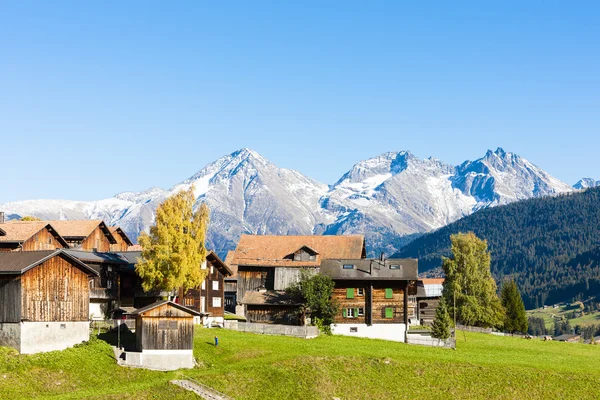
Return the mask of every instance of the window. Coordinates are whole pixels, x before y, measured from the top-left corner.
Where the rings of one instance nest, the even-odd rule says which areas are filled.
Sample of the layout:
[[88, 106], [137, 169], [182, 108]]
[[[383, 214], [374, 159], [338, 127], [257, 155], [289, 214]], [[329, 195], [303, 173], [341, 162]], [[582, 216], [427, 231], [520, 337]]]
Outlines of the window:
[[391, 307], [386, 307], [385, 310], [385, 318], [392, 319], [394, 315], [393, 308]]
[[184, 299], [184, 305], [187, 306], [193, 306], [194, 304], [194, 299], [192, 297], [188, 297]]
[[390, 265], [389, 269], [390, 268], [392, 270], [398, 270], [400, 269], [400, 265]]
[[358, 331], [358, 327], [350, 327], [350, 333], [357, 333]]
[[359, 296], [364, 296], [364, 288], [357, 288], [356, 291], [356, 295]]
[[316, 255], [310, 255], [309, 260], [312, 261], [316, 260]]
[[358, 308], [357, 315], [358, 316], [364, 316], [364, 308], [360, 307], [362, 308]]
[[206, 281], [203, 281], [201, 287], [202, 290], [205, 290], [206, 288]]
[[386, 299], [390, 299], [393, 298], [393, 289], [389, 288], [386, 288], [385, 291], [385, 297]]
[[355, 318], [356, 315], [355, 310], [354, 308], [347, 308], [343, 309], [343, 317], [346, 318]]
[[211, 264], [210, 271], [211, 276], [214, 272], [214, 268]]
[[350, 264], [344, 264], [343, 267], [343, 269], [354, 269], [354, 265]]
[[202, 312], [204, 312], [206, 308], [206, 304], [205, 297], [203, 296], [201, 297], [200, 310]]
[[212, 281], [212, 290], [219, 290], [219, 281]]
[[346, 298], [349, 299], [353, 299], [354, 297], [354, 288], [347, 288], [346, 294]]
[[212, 300], [212, 307], [221, 307], [221, 298], [219, 297], [213, 297]]

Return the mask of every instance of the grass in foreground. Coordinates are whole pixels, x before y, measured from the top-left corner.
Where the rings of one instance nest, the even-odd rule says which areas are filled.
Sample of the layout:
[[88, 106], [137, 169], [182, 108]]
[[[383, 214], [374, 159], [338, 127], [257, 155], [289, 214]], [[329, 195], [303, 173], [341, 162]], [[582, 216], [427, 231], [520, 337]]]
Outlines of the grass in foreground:
[[[225, 330], [198, 329], [195, 341], [195, 354], [201, 365], [196, 369], [167, 373], [118, 367], [113, 360], [110, 347], [99, 339], [74, 349], [32, 356], [22, 356], [0, 347], [0, 399], [41, 397], [110, 399], [195, 398], [192, 394], [168, 384], [169, 380], [186, 375], [239, 399], [371, 399], [376, 398], [395, 399], [410, 398], [513, 399], [517, 398], [540, 399], [553, 398], [594, 399], [600, 390], [600, 346], [536, 341], [471, 333], [459, 334], [457, 351], [408, 345], [384, 341], [335, 336], [306, 340], [286, 337], [254, 335]], [[219, 347], [215, 349], [213, 339], [216, 333], [220, 338]]]

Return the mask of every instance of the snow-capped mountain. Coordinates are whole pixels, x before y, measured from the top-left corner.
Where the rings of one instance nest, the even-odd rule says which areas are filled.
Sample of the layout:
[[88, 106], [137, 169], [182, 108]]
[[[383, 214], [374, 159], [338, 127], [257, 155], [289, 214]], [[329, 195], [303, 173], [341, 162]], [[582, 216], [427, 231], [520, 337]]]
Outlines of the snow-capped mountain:
[[573, 186], [575, 189], [580, 190], [586, 189], [594, 187], [600, 186], [600, 181], [597, 181], [591, 178], [583, 178], [580, 180], [575, 184]]
[[567, 192], [575, 189], [553, 177], [523, 158], [500, 148], [494, 152], [489, 151], [480, 159], [453, 166], [432, 158], [421, 160], [407, 151], [391, 152], [357, 163], [333, 185], [329, 186], [315, 181], [295, 171], [279, 168], [254, 151], [243, 149], [223, 157], [208, 165], [188, 179], [167, 190], [155, 188], [140, 193], [130, 192], [121, 193], [112, 198], [93, 202], [82, 202], [62, 200], [35, 200], [7, 203], [0, 206], [9, 218], [31, 215], [46, 219], [72, 219], [91, 218], [102, 219], [110, 225], [120, 225], [133, 239], [154, 223], [154, 210], [166, 198], [193, 185], [198, 204], [205, 201], [211, 210], [211, 221], [208, 234], [208, 246], [221, 254], [233, 248], [242, 233], [269, 234], [319, 234], [364, 233], [371, 255], [381, 251], [391, 253], [411, 237], [443, 226], [479, 209], [528, 198]]

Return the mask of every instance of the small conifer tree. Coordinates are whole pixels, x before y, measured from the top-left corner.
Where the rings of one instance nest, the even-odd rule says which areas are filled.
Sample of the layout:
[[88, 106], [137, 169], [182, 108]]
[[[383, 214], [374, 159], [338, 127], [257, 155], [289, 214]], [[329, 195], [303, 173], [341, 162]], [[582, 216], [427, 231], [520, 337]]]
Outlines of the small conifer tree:
[[508, 281], [502, 286], [501, 297], [502, 304], [505, 309], [504, 331], [511, 333], [526, 333], [528, 330], [528, 321], [523, 302], [519, 291], [517, 285], [514, 281]]
[[441, 300], [436, 310], [436, 313], [432, 328], [432, 337], [440, 339], [448, 339], [451, 334], [450, 330], [451, 322], [447, 307], [445, 301]]

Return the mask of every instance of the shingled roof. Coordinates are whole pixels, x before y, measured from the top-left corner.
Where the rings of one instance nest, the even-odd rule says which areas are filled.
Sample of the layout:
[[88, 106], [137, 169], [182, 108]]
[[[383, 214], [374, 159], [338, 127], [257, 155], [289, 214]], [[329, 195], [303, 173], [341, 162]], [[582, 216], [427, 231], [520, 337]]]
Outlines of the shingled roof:
[[26, 241], [39, 232], [46, 228], [65, 248], [69, 246], [67, 243], [52, 225], [44, 221], [21, 221], [17, 222], [12, 222], [0, 224], [0, 242], [9, 243], [21, 243]]
[[[318, 267], [324, 259], [338, 258], [357, 259], [364, 258], [366, 254], [364, 236], [360, 235], [280, 236], [256, 235], [249, 235], [243, 234], [234, 253], [226, 258], [226, 263], [230, 265], [271, 266], [294, 267], [313, 266]], [[295, 261], [293, 255], [296, 251], [307, 247], [317, 253], [314, 260]]]
[[47, 221], [58, 231], [60, 235], [67, 239], [72, 238], [87, 238], [99, 225], [109, 240], [110, 243], [117, 244], [116, 240], [106, 225], [102, 220], [57, 220], [55, 221]]
[[0, 252], [0, 274], [22, 274], [31, 269], [56, 256], [60, 256], [66, 259], [89, 275], [97, 276], [99, 274], [96, 271], [76, 258], [66, 252], [65, 250], [59, 249], [60, 250], [9, 252]]

